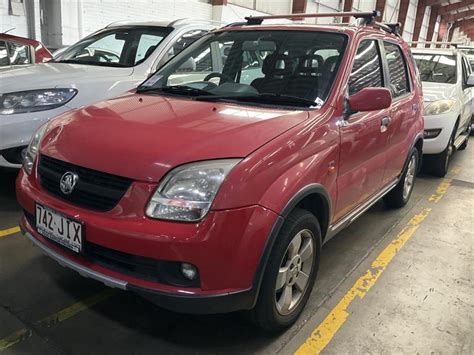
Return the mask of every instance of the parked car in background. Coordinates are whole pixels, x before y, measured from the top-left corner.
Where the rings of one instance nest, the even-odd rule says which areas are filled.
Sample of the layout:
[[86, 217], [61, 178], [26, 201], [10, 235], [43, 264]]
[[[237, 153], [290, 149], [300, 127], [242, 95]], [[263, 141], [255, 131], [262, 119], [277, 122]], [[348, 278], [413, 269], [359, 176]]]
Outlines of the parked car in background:
[[[458, 46], [459, 49], [465, 53], [469, 62], [470, 63], [472, 72], [474, 72], [474, 46]], [[473, 110], [471, 120], [471, 136], [474, 132], [474, 86], [472, 89], [472, 98], [473, 96], [472, 104]]]
[[[22, 66], [36, 64], [46, 62], [52, 59], [52, 55], [46, 47], [40, 42], [35, 40], [3, 33], [0, 33], [0, 71], [7, 69], [22, 67]], [[4, 85], [0, 82], [0, 88]], [[2, 73], [2, 82], [3, 78], [4, 73]]]
[[247, 310], [258, 325], [269, 330], [280, 330], [294, 323], [308, 300], [314, 284], [321, 254], [321, 246], [383, 197], [389, 207], [403, 207], [411, 196], [423, 146], [422, 94], [408, 46], [390, 27], [374, 24], [374, 13], [358, 14], [366, 19], [362, 26], [286, 25], [258, 25], [263, 19], [251, 18], [248, 25], [236, 25], [213, 31], [178, 54], [139, 87], [129, 93], [64, 114], [39, 128], [25, 153], [24, 166], [17, 179], [17, 198], [24, 211], [20, 226], [28, 239], [57, 262], [107, 285], [139, 293], [161, 306], [182, 312], [213, 313]]
[[472, 88], [474, 84], [474, 76], [465, 54], [455, 48], [429, 48], [425, 49], [413, 48], [412, 52], [418, 67], [423, 86], [425, 130], [424, 135], [424, 165], [427, 170], [438, 176], [442, 177], [446, 175], [453, 151], [465, 149], [467, 145], [471, 129], [472, 105]]
[[0, 166], [21, 167], [22, 154], [35, 130], [49, 119], [61, 113], [121, 94], [137, 86], [171, 57], [215, 27], [211, 22], [187, 20], [178, 20], [173, 22], [115, 23], [94, 33], [66, 49], [56, 58], [50, 62], [13, 71], [2, 73], [0, 88]]

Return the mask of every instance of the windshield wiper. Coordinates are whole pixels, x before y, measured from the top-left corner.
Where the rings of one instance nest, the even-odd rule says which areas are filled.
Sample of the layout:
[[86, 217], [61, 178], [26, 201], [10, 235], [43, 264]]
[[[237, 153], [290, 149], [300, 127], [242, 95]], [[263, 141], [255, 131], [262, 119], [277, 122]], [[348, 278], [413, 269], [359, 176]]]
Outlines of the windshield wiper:
[[274, 104], [309, 107], [318, 106], [318, 104], [314, 101], [307, 99], [289, 95], [281, 94], [261, 93], [263, 94], [239, 95], [226, 95], [205, 96], [197, 97], [196, 100], [207, 100], [211, 101], [218, 100], [228, 100], [245, 101], [261, 103]]
[[92, 65], [101, 66], [120, 67], [128, 67], [130, 66], [121, 63], [111, 62], [102, 62], [90, 61], [78, 60], [71, 59], [67, 60], [55, 60], [50, 62], [59, 63], [75, 64]]
[[161, 92], [189, 96], [202, 96], [200, 95], [211, 96], [215, 94], [205, 90], [184, 85], [173, 85], [175, 86], [154, 87], [150, 87], [142, 86], [137, 89], [137, 93], [154, 92]]

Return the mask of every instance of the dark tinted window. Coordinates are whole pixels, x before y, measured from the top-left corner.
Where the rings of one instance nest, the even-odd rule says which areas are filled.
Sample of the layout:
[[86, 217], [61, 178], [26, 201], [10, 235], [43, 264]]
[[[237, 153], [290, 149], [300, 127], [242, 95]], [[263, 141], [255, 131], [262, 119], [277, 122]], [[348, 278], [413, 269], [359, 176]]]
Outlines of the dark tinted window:
[[6, 45], [4, 41], [0, 41], [0, 67], [3, 66], [9, 66], [10, 64], [7, 50]]
[[404, 58], [400, 47], [392, 43], [384, 42], [384, 46], [389, 72], [390, 81], [389, 83], [389, 87], [392, 93], [393, 97], [397, 97], [402, 95], [410, 91], [407, 72], [406, 63]]
[[466, 85], [469, 77], [471, 73], [471, 68], [466, 58], [463, 55], [462, 59], [463, 71], [463, 84]]
[[456, 62], [456, 58], [452, 55], [431, 54], [425, 53], [423, 54], [415, 52], [414, 57], [420, 72], [421, 80], [427, 82], [431, 82], [448, 83], [452, 84], [456, 83], [457, 79], [456, 73], [457, 69]]
[[381, 60], [377, 42], [373, 40], [363, 40], [360, 44], [356, 55], [349, 82], [349, 95], [353, 95], [363, 88], [370, 87], [383, 87], [383, 82]]

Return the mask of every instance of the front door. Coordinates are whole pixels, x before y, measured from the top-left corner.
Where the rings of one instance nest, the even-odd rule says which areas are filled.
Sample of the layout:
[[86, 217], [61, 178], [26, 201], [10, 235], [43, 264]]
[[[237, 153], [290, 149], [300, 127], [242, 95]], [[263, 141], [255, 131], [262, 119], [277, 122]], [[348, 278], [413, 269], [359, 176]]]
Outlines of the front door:
[[[387, 142], [386, 128], [382, 126], [382, 121], [390, 115], [390, 108], [378, 111], [354, 113], [346, 117], [340, 126], [341, 143], [338, 180], [338, 194], [335, 212], [335, 220], [338, 220], [365, 201], [380, 189], [386, 161], [385, 151]], [[349, 96], [354, 94], [366, 87], [384, 87], [382, 64], [379, 45], [377, 40], [366, 39], [360, 42], [349, 80]]]

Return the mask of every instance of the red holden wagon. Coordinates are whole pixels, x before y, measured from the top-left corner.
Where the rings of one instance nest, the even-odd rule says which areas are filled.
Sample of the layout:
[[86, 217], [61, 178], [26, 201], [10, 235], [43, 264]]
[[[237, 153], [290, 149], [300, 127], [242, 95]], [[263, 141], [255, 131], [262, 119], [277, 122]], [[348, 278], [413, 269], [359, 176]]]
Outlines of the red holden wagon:
[[330, 16], [354, 16], [358, 19], [355, 25], [262, 25], [266, 17], [249, 18], [247, 23], [235, 24], [210, 33], [177, 55], [133, 92], [64, 114], [38, 129], [30, 144], [17, 183], [17, 198], [25, 212], [20, 224], [25, 235], [43, 252], [65, 266], [110, 286], [139, 293], [165, 308], [190, 313], [213, 313], [246, 310], [263, 329], [280, 330], [296, 321], [313, 289], [323, 244], [381, 198], [391, 207], [401, 207], [409, 201], [422, 152], [422, 94], [409, 48], [396, 32], [396, 26], [374, 23], [375, 13], [338, 13]]

